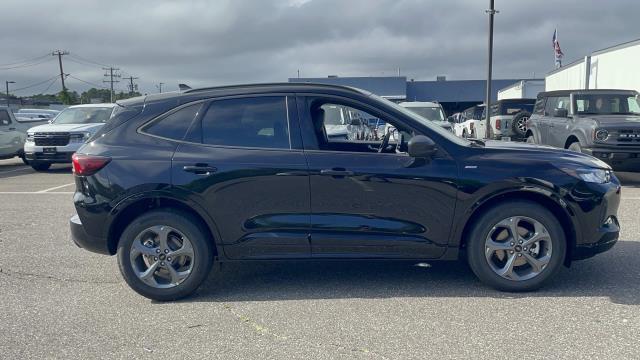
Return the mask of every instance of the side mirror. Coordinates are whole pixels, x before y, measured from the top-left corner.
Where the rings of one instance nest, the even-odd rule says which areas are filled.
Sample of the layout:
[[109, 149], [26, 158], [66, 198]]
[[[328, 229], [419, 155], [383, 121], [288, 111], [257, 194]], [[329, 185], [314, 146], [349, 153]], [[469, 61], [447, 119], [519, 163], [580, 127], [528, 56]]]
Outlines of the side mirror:
[[408, 143], [408, 153], [411, 157], [418, 158], [429, 158], [433, 156], [437, 151], [436, 145], [431, 138], [422, 135], [415, 135]]
[[557, 108], [559, 109], [554, 109], [553, 113], [553, 117], [557, 117], [566, 118], [568, 117], [568, 110], [563, 108]]

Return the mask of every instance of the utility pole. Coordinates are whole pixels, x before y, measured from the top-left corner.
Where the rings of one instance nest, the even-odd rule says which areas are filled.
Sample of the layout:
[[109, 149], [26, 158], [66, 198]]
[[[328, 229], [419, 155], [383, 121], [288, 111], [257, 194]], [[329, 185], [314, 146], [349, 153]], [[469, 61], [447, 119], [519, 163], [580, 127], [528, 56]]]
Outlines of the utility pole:
[[161, 82], [156, 86], [158, 89], [160, 94], [161, 92], [162, 94], [162, 85], [165, 83]]
[[114, 75], [114, 71], [118, 71], [120, 69], [118, 68], [109, 67], [107, 68], [103, 68], [106, 72], [104, 76], [109, 78], [109, 80], [103, 80], [104, 83], [110, 83], [110, 99], [112, 104], [114, 101], [114, 83], [116, 83], [120, 81], [118, 80], [114, 80], [114, 78], [119, 78], [122, 76], [116, 73]]
[[122, 79], [127, 80], [130, 82], [130, 85], [128, 85], [130, 90], [130, 95], [133, 95], [134, 91], [137, 89], [137, 85], [134, 85], [134, 80], [138, 79], [140, 78], [136, 77], [131, 76], [129, 77], [125, 77]]
[[59, 61], [60, 77], [61, 78], [62, 90], [64, 92], [66, 92], [65, 81], [65, 75], [63, 71], [62, 58], [62, 56], [67, 55], [69, 55], [69, 51], [63, 50], [57, 50], [53, 52], [52, 51], [52, 56], [57, 56]]
[[9, 84], [13, 84], [16, 82], [14, 81], [5, 81], [6, 85], [6, 90], [7, 104], [7, 108], [11, 107], [10, 106], [10, 99], [9, 88]]
[[490, 0], [490, 9], [485, 11], [489, 16], [489, 27], [488, 50], [488, 65], [486, 90], [485, 109], [485, 138], [490, 138], [490, 131], [491, 99], [492, 91], [491, 89], [492, 75], [493, 39], [494, 15], [499, 12], [495, 10], [494, 0]]

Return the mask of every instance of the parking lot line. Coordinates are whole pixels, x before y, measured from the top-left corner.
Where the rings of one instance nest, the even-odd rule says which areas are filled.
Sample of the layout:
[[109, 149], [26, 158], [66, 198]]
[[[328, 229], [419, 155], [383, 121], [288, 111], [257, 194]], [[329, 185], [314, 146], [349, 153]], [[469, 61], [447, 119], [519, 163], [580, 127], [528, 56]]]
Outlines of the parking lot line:
[[7, 194], [7, 195], [11, 194], [30, 195], [44, 195], [53, 194], [58, 195], [62, 194], [69, 195], [73, 194], [75, 192], [38, 192], [40, 191], [34, 192], [23, 192], [18, 191], [14, 192], [0, 192], [0, 194]]
[[75, 184], [75, 182], [73, 183], [71, 183], [54, 187], [43, 190], [38, 191], [36, 192], [41, 193], [50, 192], [52, 190], [54, 190], [66, 187]]
[[32, 168], [30, 167], [24, 167], [20, 168], [10, 170], [2, 171], [1, 170], [0, 174], [9, 173], [13, 172], [27, 170]]

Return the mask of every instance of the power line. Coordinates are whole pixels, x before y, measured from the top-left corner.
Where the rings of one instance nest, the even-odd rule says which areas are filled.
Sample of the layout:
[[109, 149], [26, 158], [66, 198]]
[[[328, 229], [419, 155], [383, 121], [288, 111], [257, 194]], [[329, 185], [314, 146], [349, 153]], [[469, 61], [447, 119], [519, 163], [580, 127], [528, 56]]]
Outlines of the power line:
[[42, 93], [43, 93], [43, 94], [47, 92], [52, 85], [57, 82], [58, 78], [57, 79], [57, 75], [53, 80]]
[[114, 78], [119, 78], [122, 76], [116, 73], [114, 75], [114, 71], [118, 71], [119, 69], [118, 68], [110, 67], [106, 67], [102, 69], [106, 71], [106, 72], [104, 76], [109, 78], [109, 80], [103, 80], [104, 83], [110, 83], [110, 87], [111, 101], [113, 104], [114, 100], [114, 83], [116, 83], [120, 81], [118, 80], [114, 80]]
[[39, 65], [47, 62], [51, 60], [50, 58], [46, 59], [42, 59], [34, 62], [26, 63], [18, 65], [10, 66], [0, 67], [0, 70], [8, 70], [20, 68], [29, 67]]
[[52, 77], [43, 81], [20, 88], [14, 89], [11, 91], [14, 92], [19, 91], [31, 88], [48, 82], [52, 80], [53, 79], [57, 79], [58, 77], [58, 75], [56, 75]]
[[76, 80], [93, 86], [100, 89], [108, 89], [108, 88], [102, 85], [81, 79], [71, 75], [68, 75], [69, 78], [72, 78]]
[[77, 60], [82, 61], [103, 67], [111, 67], [111, 65], [104, 64], [99, 62], [95, 61], [94, 61], [74, 54], [69, 56]]
[[36, 61], [46, 58], [48, 58], [49, 54], [46, 54], [44, 55], [20, 61], [12, 62], [13, 63], [0, 64], [0, 67], [5, 67], [17, 65], [26, 63], [30, 63]]

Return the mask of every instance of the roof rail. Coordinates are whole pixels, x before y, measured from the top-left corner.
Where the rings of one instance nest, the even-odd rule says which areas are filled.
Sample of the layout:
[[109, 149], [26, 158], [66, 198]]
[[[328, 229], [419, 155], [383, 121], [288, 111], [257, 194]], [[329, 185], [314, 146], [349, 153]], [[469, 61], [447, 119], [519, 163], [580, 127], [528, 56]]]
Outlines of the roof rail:
[[347, 86], [318, 83], [296, 82], [280, 82], [278, 83], [262, 83], [246, 84], [228, 85], [209, 87], [189, 89], [182, 92], [185, 93], [193, 93], [205, 91], [223, 90], [243, 88], [256, 88], [273, 86], [284, 87], [294, 87], [298, 86], [307, 87], [323, 87], [335, 89], [341, 89], [362, 94], [365, 92], [360, 89], [353, 87]]

